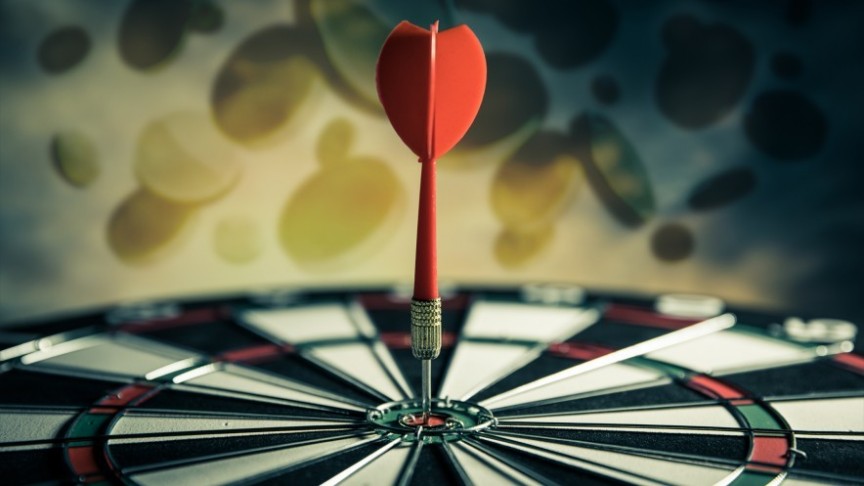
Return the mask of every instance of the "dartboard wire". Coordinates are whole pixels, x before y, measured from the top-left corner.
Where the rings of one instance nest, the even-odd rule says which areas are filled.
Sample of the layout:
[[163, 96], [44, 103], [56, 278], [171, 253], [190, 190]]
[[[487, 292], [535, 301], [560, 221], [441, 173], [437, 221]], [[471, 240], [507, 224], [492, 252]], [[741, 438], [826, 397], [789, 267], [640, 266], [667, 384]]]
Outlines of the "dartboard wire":
[[[599, 397], [624, 392], [643, 390], [669, 385], [681, 381], [674, 377], [661, 375], [658, 374], [657, 378], [645, 381], [603, 388], [571, 394], [550, 397], [532, 401], [497, 407], [488, 404], [486, 399], [478, 402], [493, 411], [508, 413], [522, 409], [546, 406], [564, 402], [569, 402], [583, 399]], [[637, 365], [641, 368], [647, 368], [653, 370], [653, 368]]]
[[[87, 328], [87, 333], [64, 333], [44, 338], [50, 345], [39, 345], [37, 350], [18, 356], [15, 360], [14, 368], [91, 379], [128, 383], [137, 379], [154, 380], [209, 361], [206, 356], [196, 351], [184, 349], [150, 339], [118, 331], [98, 332], [97, 328]], [[72, 353], [86, 350], [104, 344], [121, 346], [159, 358], [174, 360], [164, 365], [142, 374], [136, 374], [125, 372], [112, 372], [104, 370], [49, 363], [50, 359]]]
[[84, 370], [73, 368], [57, 366], [40, 363], [32, 365], [24, 365], [20, 363], [15, 363], [3, 371], [19, 370], [31, 372], [36, 372], [48, 375], [56, 375], [68, 377], [111, 382], [120, 385], [133, 383], [137, 381], [147, 382], [141, 377], [133, 377], [126, 375], [111, 374], [104, 372], [100, 372], [93, 370]]
[[[534, 418], [540, 418], [588, 415], [601, 413], [681, 409], [687, 409], [716, 406], [736, 406], [736, 402], [743, 400], [750, 400], [763, 406], [790, 401], [814, 401], [849, 398], [864, 398], [864, 392], [858, 391], [804, 395], [798, 395], [786, 397], [760, 397], [745, 394], [742, 398], [724, 398], [712, 399], [708, 398], [699, 401], [683, 402], [676, 402], [665, 404], [636, 405], [630, 406], [575, 410], [569, 411], [557, 411], [545, 413], [512, 414], [498, 417], [500, 423], [506, 423], [510, 421]], [[523, 406], [515, 406], [506, 410], [517, 412]], [[533, 403], [524, 408], [533, 408], [537, 405]], [[584, 397], [579, 396], [574, 400]]]
[[365, 336], [370, 347], [376, 359], [396, 386], [400, 389], [406, 398], [414, 397], [415, 393], [412, 387], [407, 381], [392, 356], [388, 349], [380, 339], [380, 334], [365, 309], [362, 305], [359, 300], [355, 298], [348, 305], [348, 313], [359, 332]]
[[336, 421], [351, 423], [364, 423], [359, 414], [354, 417], [346, 415], [335, 415], [331, 418], [325, 418], [317, 416], [247, 412], [207, 410], [195, 410], [176, 408], [151, 407], [144, 405], [89, 405], [69, 407], [68, 406], [32, 405], [27, 404], [25, 408], [14, 408], [25, 404], [16, 404], [12, 405], [0, 405], [0, 412], [23, 413], [39, 412], [76, 414], [96, 408], [107, 410], [111, 410], [115, 413], [122, 411], [143, 412], [149, 415], [172, 414], [182, 414], [188, 416], [196, 416], [204, 418], [215, 417], [285, 420]]
[[[222, 415], [208, 415], [204, 416], [182, 411], [168, 414], [152, 414], [145, 411], [138, 413], [115, 413], [109, 421], [107, 430], [112, 430], [122, 421], [131, 426], [146, 421], [149, 428], [156, 425], [151, 425], [154, 421], [164, 429], [170, 424], [176, 429], [171, 432], [177, 432], [201, 429], [189, 429], [195, 424], [206, 424], [212, 422], [220, 422], [220, 431], [232, 430], [224, 428], [231, 425], [231, 420], [236, 420], [235, 425], [239, 425], [245, 422], [251, 422], [250, 425], [237, 427], [243, 429], [267, 430], [269, 428], [325, 429], [334, 428], [357, 428], [367, 426], [366, 422], [359, 420], [343, 420], [339, 418], [323, 417], [295, 417], [269, 418], [263, 419]], [[127, 434], [138, 433], [126, 431]]]
[[349, 478], [374, 461], [398, 445], [402, 442], [401, 438], [388, 439], [390, 440], [386, 444], [334, 476], [321, 484], [321, 486], [335, 486]]
[[496, 429], [513, 428], [537, 428], [587, 430], [605, 429], [616, 430], [631, 430], [638, 431], [645, 430], [654, 431], [711, 432], [744, 433], [750, 432], [768, 435], [779, 436], [788, 434], [817, 435], [828, 437], [862, 437], [864, 433], [857, 431], [805, 430], [782, 428], [762, 428], [707, 426], [676, 425], [668, 424], [661, 425], [645, 424], [630, 424], [590, 422], [575, 424], [570, 423], [540, 422], [521, 422], [517, 425], [509, 424], [500, 421]]
[[[642, 482], [638, 484], [665, 485], [661, 481], [636, 473], [605, 464], [581, 458], [576, 458], [563, 453], [542, 449], [529, 444], [523, 444], [507, 438], [490, 436], [490, 434], [478, 435], [479, 440], [496, 444], [505, 448], [511, 449], [556, 462], [577, 469], [618, 481], [625, 480], [632, 482], [637, 480]], [[618, 475], [613, 475], [609, 472], [618, 472]]]
[[665, 459], [671, 459], [686, 463], [701, 464], [727, 465], [736, 467], [742, 463], [734, 460], [694, 454], [679, 453], [667, 451], [662, 451], [583, 440], [559, 438], [535, 433], [525, 433], [502, 430], [496, 430], [488, 435], [495, 437], [511, 437], [543, 440], [550, 442], [621, 453], [626, 454]]
[[[567, 411], [559, 411], [544, 413], [517, 414], [502, 416], [498, 416], [499, 422], [505, 422], [509, 420], [561, 416], [574, 416], [601, 413], [660, 410], [686, 408], [694, 408], [727, 405], [733, 400], [723, 399], [706, 399], [700, 401], [684, 402], [676, 402], [665, 404], [636, 405], [620, 407], [613, 407]], [[518, 412], [521, 407], [508, 409], [508, 411]], [[535, 407], [533, 403], [529, 408]]]
[[[204, 355], [196, 351], [178, 347], [133, 334], [126, 333], [121, 331], [104, 331], [89, 334], [54, 343], [49, 347], [24, 355], [20, 357], [21, 363], [27, 365], [39, 362], [76, 351], [81, 351], [100, 344], [114, 343], [159, 357], [175, 359], [175, 361], [163, 368], [174, 367], [179, 363], [192, 359], [205, 360]], [[156, 374], [162, 368], [148, 372], [148, 379], [160, 376], [166, 373]]]
[[288, 451], [293, 448], [322, 443], [333, 442], [354, 437], [359, 438], [375, 435], [353, 446], [358, 446], [382, 439], [373, 430], [365, 430], [352, 432], [340, 435], [302, 440], [295, 442], [256, 447], [235, 451], [221, 452], [181, 459], [172, 459], [139, 466], [121, 468], [122, 472], [128, 475], [154, 472], [173, 468], [247, 456], [252, 456], [263, 453], [280, 450]]
[[660, 336], [623, 348], [533, 381], [487, 399], [480, 403], [489, 405], [506, 398], [510, 398], [541, 387], [627, 360], [715, 333], [731, 327], [735, 324], [735, 317], [731, 314], [724, 314]]
[[[34, 414], [45, 413], [64, 413], [73, 414], [85, 411], [93, 407], [92, 405], [74, 406], [52, 405], [36, 404], [36, 405], [17, 403], [12, 404], [0, 404], [0, 413], [4, 412], [9, 413]], [[112, 405], [104, 408], [119, 409], [125, 408], [122, 406], [118, 406]]]
[[[120, 332], [111, 333], [92, 333], [75, 337], [18, 357], [15, 367], [85, 378], [127, 382], [132, 379], [141, 378], [152, 380], [190, 366], [208, 361], [204, 355], [151, 340]], [[175, 360], [159, 368], [151, 370], [142, 376], [76, 367], [49, 363], [49, 359], [104, 344], [116, 344], [123, 346], [161, 358]]]
[[485, 406], [490, 410], [496, 412], [507, 412], [516, 411], [525, 408], [530, 408], [550, 405], [563, 402], [567, 402], [581, 399], [597, 397], [616, 393], [640, 390], [668, 385], [674, 382], [671, 378], [664, 376], [653, 380], [640, 383], [629, 384], [617, 386], [567, 395], [557, 396], [534, 401], [499, 407], [495, 407], [488, 404], [486, 400], [480, 401], [480, 404]]
[[[114, 414], [124, 411], [131, 411], [135, 415], [144, 415], [167, 416], [181, 415], [188, 417], [207, 419], [208, 418], [217, 418], [285, 421], [338, 422], [350, 425], [362, 425], [367, 423], [359, 416], [333, 415], [328, 417], [303, 415], [254, 413], [244, 412], [197, 410], [165, 408], [152, 408], [145, 406], [131, 406], [116, 405], [104, 406], [95, 407], [103, 410], [112, 410]], [[6, 412], [37, 415], [41, 412], [49, 413], [62, 413], [67, 414], [71, 417], [91, 410], [95, 406], [88, 406], [72, 408], [57, 408], [49, 406], [28, 406], [28, 408], [10, 408], [0, 409], [0, 412]]]
[[425, 442], [421, 440], [416, 440], [413, 445], [409, 456], [399, 473], [396, 483], [397, 486], [408, 486], [408, 485], [413, 477], [422, 449], [424, 446]]
[[4, 349], [0, 350], [0, 362], [12, 361], [25, 355], [33, 353], [45, 348], [54, 346], [59, 344], [102, 332], [101, 328], [97, 326], [88, 326], [83, 328], [37, 337], [32, 340]]
[[[155, 380], [159, 377], [154, 376], [136, 375], [121, 373], [113, 373], [102, 370], [75, 368], [63, 365], [50, 364], [38, 362], [33, 364], [16, 364], [12, 369], [21, 369], [29, 371], [36, 371], [48, 374], [67, 376], [77, 378], [89, 379], [114, 382], [114, 383], [127, 384], [139, 381], [148, 381]], [[185, 364], [195, 365], [207, 361], [205, 360], [200, 362], [185, 359], [171, 364], [179, 367], [181, 362]]]
[[504, 456], [482, 444], [472, 437], [468, 436], [463, 438], [463, 442], [468, 446], [472, 447], [478, 451], [483, 453], [518, 471], [528, 477], [543, 484], [550, 484], [554, 485], [561, 484], [518, 462]]
[[221, 429], [204, 429], [188, 431], [126, 434], [99, 434], [68, 437], [58, 437], [46, 439], [23, 441], [14, 441], [0, 442], [0, 448], [7, 448], [40, 445], [62, 445], [70, 443], [86, 441], [102, 441], [118, 439], [131, 439], [164, 438], [168, 437], [181, 439], [186, 438], [192, 438], [203, 435], [211, 436], [215, 435], [228, 437], [254, 433], [263, 433], [273, 434], [299, 432], [334, 431], [342, 430], [351, 431], [353, 436], [355, 432], [365, 434], [372, 433], [367, 424], [357, 424], [356, 426], [310, 427], [306, 428], [285, 426], [281, 427], [248, 428], [227, 430]]
[[[520, 469], [514, 468], [504, 461], [500, 461], [496, 458], [480, 450], [468, 446], [464, 440], [449, 444], [455, 460], [460, 461], [458, 452], [463, 454], [481, 463], [488, 469], [508, 479], [509, 483], [516, 484], [534, 486], [534, 483], [543, 483], [543, 481], [538, 480], [536, 476], [523, 473]], [[463, 469], [471, 476], [472, 470], [467, 464], [462, 464]], [[471, 481], [476, 484], [478, 481]]]
[[[709, 435], [712, 431], [718, 435], [732, 435], [736, 436], [744, 434], [755, 429], [714, 426], [699, 426], [656, 424], [632, 424], [589, 422], [575, 424], [564, 422], [520, 422], [516, 425], [502, 422], [497, 425], [497, 430], [501, 431], [525, 429], [539, 429], [585, 431], [604, 430], [602, 431], [637, 432], [679, 434], [687, 432], [694, 433], [701, 433]], [[769, 431], [777, 436], [783, 432], [776, 429], [758, 429], [758, 431]]]
[[864, 390], [851, 390], [849, 391], [843, 391], [821, 392], [809, 394], [785, 395], [771, 395], [762, 397], [762, 400], [766, 402], [776, 402], [797, 401], [812, 400], [816, 401], [824, 399], [862, 398], [864, 398]]

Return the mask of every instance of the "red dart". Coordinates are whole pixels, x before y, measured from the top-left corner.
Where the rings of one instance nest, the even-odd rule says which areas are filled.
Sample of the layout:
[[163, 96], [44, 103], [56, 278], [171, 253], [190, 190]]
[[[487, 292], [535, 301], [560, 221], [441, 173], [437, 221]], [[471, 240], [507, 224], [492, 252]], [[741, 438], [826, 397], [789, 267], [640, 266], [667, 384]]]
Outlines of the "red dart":
[[436, 189], [435, 162], [457, 144], [473, 122], [481, 104], [486, 85], [486, 65], [484, 53], [478, 39], [467, 26], [462, 25], [439, 33], [437, 20], [428, 31], [403, 20], [390, 34], [382, 47], [376, 70], [376, 81], [379, 98], [392, 125], [401, 139], [418, 157], [422, 164], [413, 298], [411, 308], [412, 354], [422, 362], [422, 418], [415, 421], [416, 425], [430, 427], [431, 379], [431, 360], [439, 355], [441, 348], [441, 305], [437, 284]]
[[435, 161], [452, 149], [464, 135], [473, 122], [481, 104], [486, 84], [486, 65], [484, 52], [478, 39], [466, 24], [438, 33], [438, 21], [427, 30], [403, 20], [390, 34], [383, 45], [377, 64], [376, 80], [379, 97], [392, 126], [403, 141], [419, 158], [422, 163], [414, 294], [414, 299], [429, 300], [438, 298], [437, 281], [436, 233], [435, 201], [436, 197]]

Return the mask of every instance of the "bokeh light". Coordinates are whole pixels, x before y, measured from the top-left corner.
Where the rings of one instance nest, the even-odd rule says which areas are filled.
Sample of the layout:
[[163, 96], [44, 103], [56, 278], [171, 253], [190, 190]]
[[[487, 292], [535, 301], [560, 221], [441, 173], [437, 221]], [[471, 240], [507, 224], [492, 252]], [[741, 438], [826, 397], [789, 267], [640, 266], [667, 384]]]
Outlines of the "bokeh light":
[[423, 26], [440, 19], [442, 29], [467, 22], [485, 45], [489, 83], [477, 120], [460, 145], [439, 163], [439, 254], [441, 279], [453, 282], [503, 284], [550, 281], [637, 293], [682, 292], [714, 295], [744, 305], [860, 320], [864, 251], [860, 114], [863, 47], [859, 33], [864, 10], [847, 4], [790, 0], [783, 2], [688, 2], [552, 1], [543, 3], [508, 1], [401, 2], [390, 0], [185, 0], [96, 2], [76, 0], [61, 2], [1, 2], [0, 11], [0, 323], [126, 301], [271, 287], [344, 286], [405, 283], [412, 279], [419, 165], [391, 128], [377, 100], [373, 66], [386, 35], [402, 18]]

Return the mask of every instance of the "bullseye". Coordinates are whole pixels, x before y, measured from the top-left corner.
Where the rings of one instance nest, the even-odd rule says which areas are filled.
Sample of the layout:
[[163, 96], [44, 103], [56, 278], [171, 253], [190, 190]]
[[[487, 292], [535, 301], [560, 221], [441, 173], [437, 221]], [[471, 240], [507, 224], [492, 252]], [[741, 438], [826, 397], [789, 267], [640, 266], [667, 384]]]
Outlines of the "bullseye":
[[444, 442], [456, 441], [466, 436], [495, 426], [497, 421], [489, 410], [474, 403], [444, 399], [432, 399], [429, 413], [424, 414], [422, 401], [413, 399], [386, 403], [367, 411], [367, 421], [382, 434], [400, 434], [405, 441]]
[[417, 415], [411, 414], [403, 415], [400, 419], [400, 423], [408, 427], [419, 427], [421, 426], [431, 428], [444, 427], [447, 423], [447, 417], [442, 415], [432, 414], [430, 413], [425, 416], [422, 414]]

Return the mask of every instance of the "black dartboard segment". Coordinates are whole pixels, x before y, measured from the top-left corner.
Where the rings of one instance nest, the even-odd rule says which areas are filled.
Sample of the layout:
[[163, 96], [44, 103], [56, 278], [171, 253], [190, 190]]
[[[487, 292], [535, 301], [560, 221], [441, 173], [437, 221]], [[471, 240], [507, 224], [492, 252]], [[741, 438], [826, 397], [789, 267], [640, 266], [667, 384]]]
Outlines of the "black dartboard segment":
[[371, 409], [416, 396], [420, 367], [410, 350], [408, 299], [389, 291], [313, 292], [120, 308], [97, 314], [9, 328], [5, 335], [21, 336], [0, 352], [0, 469], [5, 483], [227, 484], [231, 483], [348, 484], [555, 484], [854, 484], [864, 480], [864, 357], [852, 352], [854, 332], [842, 334], [782, 316], [737, 312], [723, 315], [715, 303], [597, 296], [562, 287], [534, 286], [509, 290], [464, 290], [444, 299], [443, 350], [433, 367], [433, 393], [446, 408], [458, 402], [490, 410], [496, 419], [475, 430], [456, 429], [440, 436], [392, 432], [370, 417]]

